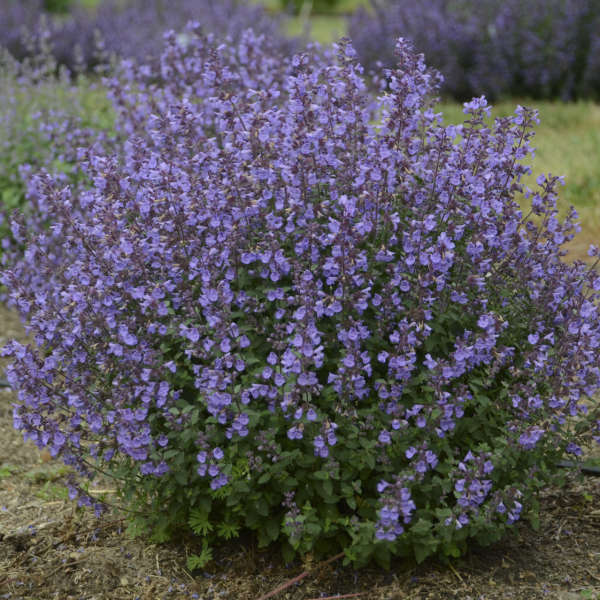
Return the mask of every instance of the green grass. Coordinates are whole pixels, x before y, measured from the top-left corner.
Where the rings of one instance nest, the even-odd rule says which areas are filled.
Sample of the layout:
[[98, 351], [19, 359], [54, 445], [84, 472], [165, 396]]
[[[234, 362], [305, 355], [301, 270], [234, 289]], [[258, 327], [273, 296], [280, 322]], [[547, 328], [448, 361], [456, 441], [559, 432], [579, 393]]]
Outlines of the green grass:
[[4, 464], [0, 466], [0, 480], [4, 479], [9, 477], [15, 473], [19, 470], [19, 467], [9, 464]]
[[295, 36], [302, 35], [308, 28], [308, 33], [311, 39], [325, 45], [331, 44], [343, 36], [347, 34], [347, 23], [345, 17], [317, 15], [311, 17], [308, 21], [300, 17], [291, 17], [286, 20], [286, 31], [288, 35]]
[[[65, 85], [65, 81], [43, 81], [32, 89], [17, 82], [13, 73], [3, 71], [0, 75], [0, 118], [5, 119], [6, 126], [0, 130], [0, 201], [4, 207], [11, 209], [21, 205], [23, 198], [23, 188], [18, 172], [19, 165], [25, 163], [36, 165], [45, 164], [47, 160], [56, 157], [58, 151], [36, 130], [36, 123], [40, 117], [34, 116], [38, 112], [43, 115], [50, 111], [57, 111], [59, 115], [82, 118], [81, 125], [99, 130], [110, 129], [114, 121], [112, 108], [103, 90], [96, 89], [88, 79], [82, 79], [76, 87]], [[51, 167], [58, 170], [69, 170], [69, 167], [58, 160], [53, 160]], [[59, 135], [53, 144], [61, 143]]]
[[[347, 14], [355, 10], [359, 7], [368, 7], [370, 3], [369, 0], [338, 0], [336, 4], [331, 9], [330, 13], [343, 14], [341, 15]], [[282, 4], [281, 0], [250, 0], [254, 4], [261, 4], [268, 10], [274, 12], [278, 12], [282, 10]], [[310, 8], [309, 0], [307, 0], [307, 8]], [[94, 2], [98, 0], [90, 0]]]
[[43, 483], [56, 481], [73, 472], [71, 468], [62, 464], [51, 464], [45, 465], [37, 466], [27, 471], [24, 475], [25, 478], [35, 483]]
[[[347, 34], [347, 20], [346, 15], [360, 6], [368, 6], [370, 0], [338, 0], [337, 4], [332, 8], [331, 14], [315, 14], [314, 11], [307, 15], [287, 17], [285, 25], [287, 34], [293, 36], [300, 36], [308, 30], [310, 38], [322, 44], [329, 44]], [[257, 4], [262, 4], [270, 12], [276, 13], [281, 12], [281, 0], [252, 0]]]

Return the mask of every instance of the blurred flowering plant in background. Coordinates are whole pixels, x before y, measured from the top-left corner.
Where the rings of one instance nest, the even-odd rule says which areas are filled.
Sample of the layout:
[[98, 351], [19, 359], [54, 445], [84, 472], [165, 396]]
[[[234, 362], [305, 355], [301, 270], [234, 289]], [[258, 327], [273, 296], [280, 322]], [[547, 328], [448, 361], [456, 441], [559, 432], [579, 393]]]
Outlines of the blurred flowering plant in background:
[[388, 67], [394, 64], [394, 42], [399, 35], [412, 39], [418, 51], [424, 52], [430, 64], [441, 71], [444, 76], [442, 92], [460, 100], [484, 94], [489, 98], [508, 96], [570, 100], [600, 97], [600, 67], [598, 50], [600, 46], [600, 5], [594, 0], [534, 0], [526, 3], [516, 0], [433, 0], [423, 3], [400, 0], [371, 0], [370, 10], [360, 8], [350, 19], [349, 30], [361, 61], [371, 69], [379, 62]]
[[0, 12], [0, 45], [8, 49], [15, 58], [20, 59], [36, 55], [35, 45], [42, 37], [56, 62], [73, 70], [89, 70], [104, 63], [111, 57], [132, 59], [143, 62], [159, 58], [163, 34], [168, 30], [182, 31], [188, 21], [199, 22], [205, 32], [236, 39], [250, 26], [257, 32], [268, 36], [273, 44], [286, 54], [291, 54], [300, 41], [283, 36], [280, 18], [267, 14], [261, 6], [237, 0], [103, 0], [92, 10], [75, 1], [69, 3], [67, 16], [49, 10], [44, 0], [10, 1]]

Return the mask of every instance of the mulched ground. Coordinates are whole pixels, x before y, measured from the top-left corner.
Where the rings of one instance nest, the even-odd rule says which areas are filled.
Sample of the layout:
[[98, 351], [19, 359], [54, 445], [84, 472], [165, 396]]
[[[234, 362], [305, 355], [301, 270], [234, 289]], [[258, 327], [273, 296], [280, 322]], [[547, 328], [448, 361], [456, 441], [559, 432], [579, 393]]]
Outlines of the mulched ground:
[[[0, 392], [0, 599], [54, 600], [144, 600], [196, 598], [200, 600], [257, 600], [304, 572], [308, 575], [270, 598], [285, 600], [303, 600], [335, 597], [368, 600], [435, 600], [450, 599], [471, 600], [600, 599], [600, 478], [571, 478], [563, 490], [546, 490], [542, 502], [541, 526], [537, 532], [521, 523], [510, 538], [491, 548], [473, 550], [469, 555], [446, 566], [430, 562], [420, 566], [405, 561], [396, 563], [389, 572], [371, 568], [357, 573], [335, 561], [321, 567], [308, 562], [284, 566], [277, 554], [257, 551], [250, 541], [219, 549], [215, 561], [200, 573], [191, 573], [185, 568], [187, 554], [198, 552], [199, 540], [180, 540], [178, 544], [157, 545], [125, 535], [123, 516], [116, 511], [97, 520], [90, 511], [79, 509], [65, 498], [60, 479], [66, 469], [27, 442], [12, 428], [11, 391]], [[0, 306], [0, 344], [10, 337], [25, 338], [16, 316]]]

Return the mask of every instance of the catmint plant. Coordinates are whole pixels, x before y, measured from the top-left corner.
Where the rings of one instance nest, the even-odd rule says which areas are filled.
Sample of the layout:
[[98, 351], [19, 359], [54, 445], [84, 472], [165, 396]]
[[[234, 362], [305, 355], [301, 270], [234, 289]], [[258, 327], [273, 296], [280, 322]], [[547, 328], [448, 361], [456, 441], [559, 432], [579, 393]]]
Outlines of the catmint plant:
[[[497, 540], [524, 514], [535, 515], [535, 491], [554, 479], [557, 460], [598, 436], [598, 413], [592, 399], [600, 383], [598, 297], [600, 279], [592, 267], [563, 262], [563, 246], [577, 231], [575, 211], [559, 221], [556, 207], [558, 176], [541, 175], [532, 191], [521, 184], [537, 114], [519, 105], [514, 115], [487, 123], [490, 107], [482, 96], [464, 104], [465, 123], [446, 126], [434, 100], [441, 79], [403, 38], [396, 43], [396, 67], [382, 73], [388, 88], [373, 99], [351, 43], [343, 39], [330, 57], [310, 50], [287, 59], [279, 56], [267, 38], [246, 32], [239, 43], [217, 44], [192, 25], [184, 38], [169, 34], [159, 64], [124, 63], [118, 75], [106, 81], [115, 107], [119, 145], [108, 153], [100, 146], [81, 148], [80, 167], [90, 185], [72, 187], [43, 172], [29, 174], [30, 189], [53, 216], [49, 229], [40, 233], [17, 223], [26, 252], [1, 275], [35, 342], [9, 342], [2, 352], [12, 360], [6, 374], [16, 392], [13, 423], [30, 440], [74, 468], [79, 477], [70, 484], [70, 495], [101, 510], [101, 503], [85, 491], [85, 481], [100, 471], [113, 475], [122, 498], [159, 541], [187, 526], [211, 543], [253, 530], [261, 547], [278, 542], [287, 561], [297, 553], [329, 554], [343, 549], [352, 564], [388, 563], [392, 556], [459, 556], [472, 540], [485, 544]], [[190, 563], [199, 567], [211, 557], [208, 545]]]

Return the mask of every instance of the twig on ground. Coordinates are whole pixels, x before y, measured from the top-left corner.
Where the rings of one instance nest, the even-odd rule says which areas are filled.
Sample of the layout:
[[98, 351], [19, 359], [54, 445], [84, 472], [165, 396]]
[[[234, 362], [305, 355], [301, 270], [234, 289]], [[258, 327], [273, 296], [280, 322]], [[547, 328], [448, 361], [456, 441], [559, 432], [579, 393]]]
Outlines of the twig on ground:
[[257, 599], [260, 600], [266, 600], [273, 597], [288, 588], [297, 583], [314, 572], [325, 566], [330, 563], [343, 557], [345, 553], [341, 552], [316, 566], [315, 568], [309, 571], [306, 571], [282, 584], [270, 592]]
[[594, 580], [599, 581], [600, 581], [600, 577], [594, 574], [590, 569], [586, 568], [586, 571]]
[[587, 475], [600, 476], [600, 467], [588, 465], [583, 464], [581, 461], [573, 461], [561, 460], [556, 463], [558, 467], [563, 468], [574, 468], [578, 469], [582, 473]]
[[12, 509], [14, 511], [19, 511], [26, 510], [32, 508], [39, 508], [39, 506], [43, 505], [45, 506], [49, 504], [61, 504], [64, 502], [62, 501], [53, 501], [46, 503], [41, 503], [38, 501], [34, 502], [32, 502], [19, 506], [17, 506]]
[[448, 563], [450, 568], [454, 574], [461, 582], [462, 583], [464, 583], [464, 581], [461, 575], [460, 574], [451, 563]]
[[308, 599], [311, 600], [338, 600], [357, 597], [363, 595], [364, 592], [359, 592], [355, 593], [347, 594], [331, 596], [316, 598]]
[[80, 558], [82, 559], [73, 560], [67, 563], [61, 565], [52, 571], [48, 573], [44, 573], [44, 578], [49, 579], [54, 575], [63, 569], [70, 568], [68, 567], [74, 566], [84, 561], [85, 557]]

